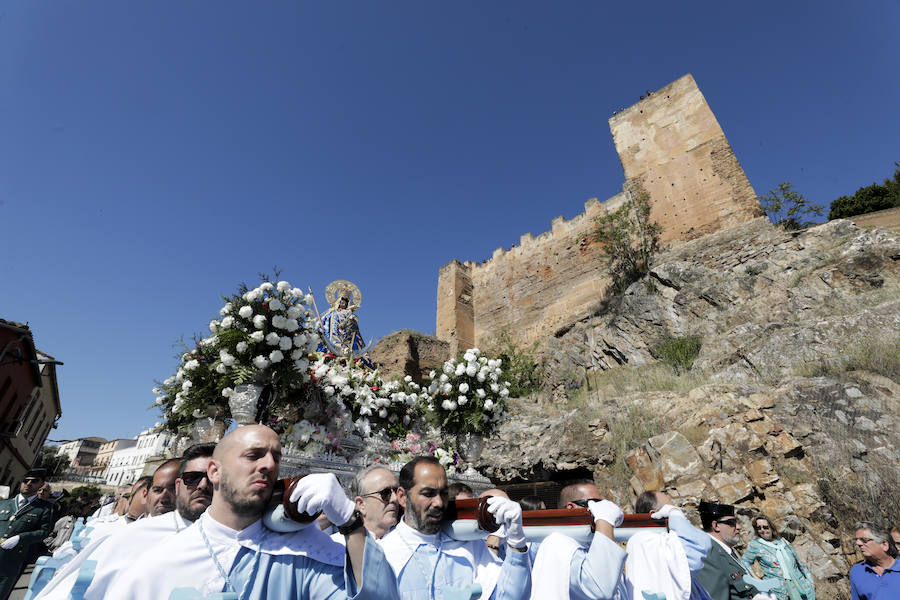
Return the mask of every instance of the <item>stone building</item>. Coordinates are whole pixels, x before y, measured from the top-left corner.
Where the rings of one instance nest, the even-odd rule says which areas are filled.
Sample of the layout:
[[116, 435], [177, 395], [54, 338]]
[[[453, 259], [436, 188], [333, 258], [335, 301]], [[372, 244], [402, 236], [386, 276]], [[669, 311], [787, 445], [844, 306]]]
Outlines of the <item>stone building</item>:
[[116, 450], [121, 450], [134, 447], [138, 442], [134, 439], [126, 439], [120, 438], [106, 442], [100, 446], [91, 468], [90, 476], [105, 480], [113, 456]]
[[31, 331], [26, 325], [0, 319], [0, 485], [7, 485], [14, 489], [27, 470], [33, 466], [41, 447], [61, 415], [60, 401], [56, 375], [56, 365], [61, 363], [36, 349]]
[[436, 337], [448, 343], [450, 354], [481, 344], [490, 337], [506, 329], [521, 343], [546, 338], [577, 319], [591, 315], [609, 283], [605, 273], [602, 249], [594, 239], [595, 218], [641, 194], [651, 199], [651, 219], [662, 226], [661, 243], [675, 244], [745, 223], [764, 215], [756, 195], [716, 119], [691, 75], [686, 75], [609, 119], [609, 124], [625, 176], [622, 192], [601, 203], [593, 198], [585, 204], [585, 212], [567, 221], [562, 217], [553, 218], [551, 229], [537, 236], [527, 233], [521, 236], [517, 247], [496, 249], [491, 259], [483, 263], [452, 261], [439, 270], [437, 294]]
[[110, 485], [122, 485], [131, 483], [137, 480], [144, 472], [145, 464], [165, 455], [171, 440], [171, 435], [164, 433], [152, 432], [148, 430], [143, 432], [135, 438], [132, 446], [119, 449], [113, 451], [106, 474], [106, 482]]

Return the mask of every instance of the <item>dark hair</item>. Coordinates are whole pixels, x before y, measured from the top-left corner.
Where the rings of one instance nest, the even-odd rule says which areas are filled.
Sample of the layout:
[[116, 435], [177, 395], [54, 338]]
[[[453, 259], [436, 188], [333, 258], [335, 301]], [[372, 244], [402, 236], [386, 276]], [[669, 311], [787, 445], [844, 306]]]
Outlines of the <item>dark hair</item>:
[[443, 468], [438, 459], [430, 455], [421, 455], [413, 458], [402, 467], [399, 476], [399, 486], [408, 492], [415, 485], [414, 476], [415, 468], [420, 464], [430, 464]]
[[194, 459], [199, 458], [211, 457], [217, 444], [215, 443], [203, 443], [193, 445], [186, 449], [181, 458], [179, 469], [179, 478], [183, 475], [187, 463]]
[[522, 498], [518, 501], [523, 511], [524, 510], [540, 510], [543, 502], [538, 496], [530, 495]]
[[656, 496], [657, 492], [655, 491], [645, 491], [638, 496], [635, 502], [635, 513], [651, 513], [661, 508]]
[[780, 536], [772, 520], [766, 515], [762, 513], [756, 513], [751, 520], [751, 524], [755, 532], [757, 532], [757, 536], [759, 535], [757, 530], [758, 520], [765, 520], [768, 524], [772, 533], [772, 538], [775, 539], [779, 538]]
[[170, 467], [173, 465], [179, 464], [180, 460], [179, 458], [173, 458], [167, 460], [160, 464], [154, 472], [154, 475], [159, 471], [164, 468]]
[[474, 496], [474, 492], [472, 488], [466, 484], [461, 482], [452, 482], [448, 487], [448, 500], [454, 500], [459, 494], [464, 492]]
[[152, 476], [147, 475], [139, 478], [132, 486], [132, 495], [148, 487], [152, 482]]

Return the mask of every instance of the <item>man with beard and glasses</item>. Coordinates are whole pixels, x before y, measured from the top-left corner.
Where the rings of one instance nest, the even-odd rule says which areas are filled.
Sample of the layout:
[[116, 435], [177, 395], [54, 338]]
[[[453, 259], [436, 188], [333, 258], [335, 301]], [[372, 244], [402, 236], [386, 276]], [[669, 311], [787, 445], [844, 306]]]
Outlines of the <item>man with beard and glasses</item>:
[[119, 572], [137, 563], [136, 559], [150, 548], [186, 528], [202, 514], [211, 503], [213, 489], [206, 472], [216, 445], [212, 443], [194, 445], [186, 450], [182, 458], [168, 461], [158, 468], [154, 477], [154, 487], [166, 489], [169, 476], [173, 477], [174, 491], [173, 505], [167, 510], [168, 503], [159, 500], [160, 496], [151, 497], [153, 512], [163, 512], [141, 520], [126, 528], [119, 529], [104, 539], [93, 542], [61, 570], [34, 600], [67, 600], [85, 560], [97, 561], [95, 574], [84, 594], [84, 600], [99, 600], [105, 597], [110, 583]]
[[733, 548], [741, 542], [741, 525], [736, 516], [734, 507], [730, 505], [701, 501], [698, 508], [703, 529], [710, 537], [712, 541], [711, 548], [704, 560], [704, 567], [696, 575], [697, 580], [713, 600], [732, 600], [741, 598], [756, 599], [769, 599], [769, 594], [761, 594], [755, 587], [744, 580], [744, 575], [751, 575]]
[[561, 509], [585, 508], [589, 510], [594, 521], [594, 532], [589, 542], [582, 543], [564, 534], [557, 532], [546, 537], [540, 545], [534, 562], [532, 600], [611, 600], [615, 598], [625, 598], [624, 584], [622, 580], [625, 551], [614, 542], [614, 529], [623, 523], [624, 515], [620, 508], [610, 501], [603, 498], [592, 480], [581, 480], [568, 485], [561, 490], [557, 506]]
[[[158, 600], [170, 598], [172, 593], [210, 595], [225, 591], [242, 598], [280, 598], [330, 599], [343, 598], [389, 600], [397, 598], [395, 581], [382, 551], [374, 541], [369, 541], [355, 507], [340, 488], [334, 475], [308, 475], [294, 488], [291, 497], [298, 511], [313, 514], [321, 510], [345, 532], [345, 548], [335, 544], [313, 525], [295, 533], [278, 533], [265, 528], [261, 519], [269, 506], [278, 474], [281, 452], [278, 435], [263, 425], [246, 425], [233, 430], [218, 443], [207, 470], [214, 492], [210, 507], [190, 527], [156, 545], [137, 559], [134, 567], [122, 570], [109, 587], [106, 597], [134, 600]], [[335, 545], [339, 549], [336, 558], [332, 550]]]
[[[397, 523], [399, 519], [398, 482], [397, 477], [389, 470], [382, 466], [374, 465], [357, 472], [353, 484], [354, 500], [357, 509], [363, 517], [363, 526], [378, 539], [383, 538]], [[341, 534], [335, 534], [333, 538]]]
[[400, 471], [398, 501], [405, 511], [403, 520], [380, 541], [396, 576], [399, 591], [404, 600], [442, 600], [448, 591], [459, 593], [481, 589], [480, 598], [499, 600], [523, 600], [529, 597], [531, 586], [531, 574], [519, 505], [505, 498], [495, 497], [488, 499], [490, 511], [505, 529], [508, 547], [505, 560], [501, 561], [489, 551], [483, 540], [455, 541], [442, 532], [448, 500], [448, 484], [445, 469], [433, 456], [419, 456], [407, 463]]

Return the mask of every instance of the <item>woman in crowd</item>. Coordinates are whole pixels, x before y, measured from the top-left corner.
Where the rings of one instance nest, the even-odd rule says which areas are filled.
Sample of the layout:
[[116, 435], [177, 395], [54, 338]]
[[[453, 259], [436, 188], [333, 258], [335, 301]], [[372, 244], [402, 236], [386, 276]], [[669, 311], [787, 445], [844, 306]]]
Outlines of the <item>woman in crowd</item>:
[[800, 562], [795, 551], [790, 543], [778, 535], [770, 519], [762, 515], [757, 515], [752, 521], [757, 537], [749, 543], [743, 555], [742, 559], [748, 569], [752, 569], [754, 562], [759, 562], [763, 579], [774, 578], [781, 580], [781, 585], [770, 591], [780, 600], [814, 600], [815, 595], [812, 577], [809, 569]]

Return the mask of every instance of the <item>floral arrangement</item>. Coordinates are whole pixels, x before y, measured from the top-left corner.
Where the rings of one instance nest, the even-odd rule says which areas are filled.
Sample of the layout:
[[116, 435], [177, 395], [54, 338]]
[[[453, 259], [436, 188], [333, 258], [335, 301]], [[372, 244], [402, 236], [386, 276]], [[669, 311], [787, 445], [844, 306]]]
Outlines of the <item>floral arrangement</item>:
[[483, 357], [478, 347], [466, 351], [461, 358], [444, 362], [440, 375], [433, 370], [429, 375], [430, 383], [427, 387], [426, 411], [433, 423], [442, 430], [457, 434], [466, 433], [487, 434], [505, 415], [506, 399], [509, 394], [509, 382], [499, 380], [502, 375], [502, 360]]
[[375, 462], [381, 462], [387, 465], [400, 467], [417, 455], [427, 454], [435, 457], [450, 475], [455, 474], [460, 463], [460, 457], [446, 442], [442, 443], [426, 440], [419, 434], [410, 432], [403, 436], [391, 441], [390, 445], [393, 452], [387, 457], [375, 457]]
[[[320, 341], [312, 311], [313, 298], [285, 281], [264, 281], [252, 290], [243, 284], [236, 294], [226, 298], [218, 318], [209, 323], [210, 336], [197, 340], [194, 348], [183, 353], [176, 373], [153, 388], [165, 419], [159, 428], [183, 435], [197, 434], [198, 422], [223, 433], [228, 419], [235, 418], [239, 423], [262, 422], [279, 432], [287, 449], [307, 453], [337, 451], [346, 438], [378, 441], [393, 458], [424, 452], [434, 455], [448, 467], [460, 461], [451, 443], [441, 441], [443, 435], [487, 434], [504, 415], [510, 384], [502, 380], [502, 360], [483, 356], [477, 347], [466, 351], [461, 357], [445, 362], [440, 372], [432, 371], [421, 386], [410, 377], [385, 381], [377, 369], [368, 368], [360, 359], [315, 351]], [[432, 426], [427, 443], [415, 431], [424, 431]], [[250, 388], [255, 388], [256, 397], [245, 403]]]

